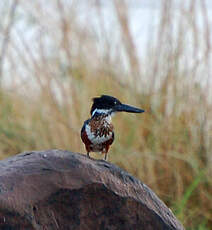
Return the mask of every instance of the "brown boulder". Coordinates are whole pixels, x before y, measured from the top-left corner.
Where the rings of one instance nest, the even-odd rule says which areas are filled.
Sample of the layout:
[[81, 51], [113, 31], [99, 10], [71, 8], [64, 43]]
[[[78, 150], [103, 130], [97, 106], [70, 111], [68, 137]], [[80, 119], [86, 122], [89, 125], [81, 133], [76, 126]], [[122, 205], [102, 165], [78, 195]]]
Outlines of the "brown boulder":
[[26, 152], [4, 160], [0, 162], [0, 229], [3, 230], [69, 230], [83, 230], [92, 229], [99, 230], [121, 230], [141, 229], [150, 230], [183, 229], [182, 225], [176, 219], [169, 208], [144, 184], [123, 170], [112, 164], [101, 160], [88, 159], [87, 156], [62, 150], [49, 150], [38, 152]]

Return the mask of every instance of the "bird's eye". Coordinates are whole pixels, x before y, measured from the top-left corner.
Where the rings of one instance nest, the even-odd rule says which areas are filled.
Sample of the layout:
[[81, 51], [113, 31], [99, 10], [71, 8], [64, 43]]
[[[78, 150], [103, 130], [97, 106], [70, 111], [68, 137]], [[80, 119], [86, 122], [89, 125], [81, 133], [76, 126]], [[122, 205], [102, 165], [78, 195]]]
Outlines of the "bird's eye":
[[117, 103], [117, 101], [114, 101], [114, 105], [118, 104]]

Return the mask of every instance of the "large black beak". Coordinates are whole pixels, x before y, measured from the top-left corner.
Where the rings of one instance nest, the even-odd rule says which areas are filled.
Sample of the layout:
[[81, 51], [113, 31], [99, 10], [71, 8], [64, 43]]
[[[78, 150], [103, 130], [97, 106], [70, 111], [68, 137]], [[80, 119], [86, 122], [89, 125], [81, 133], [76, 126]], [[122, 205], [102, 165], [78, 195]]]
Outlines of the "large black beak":
[[117, 105], [114, 107], [114, 111], [117, 112], [122, 112], [137, 113], [142, 113], [146, 111], [143, 110], [129, 105], [123, 104], [119, 104], [121, 105]]

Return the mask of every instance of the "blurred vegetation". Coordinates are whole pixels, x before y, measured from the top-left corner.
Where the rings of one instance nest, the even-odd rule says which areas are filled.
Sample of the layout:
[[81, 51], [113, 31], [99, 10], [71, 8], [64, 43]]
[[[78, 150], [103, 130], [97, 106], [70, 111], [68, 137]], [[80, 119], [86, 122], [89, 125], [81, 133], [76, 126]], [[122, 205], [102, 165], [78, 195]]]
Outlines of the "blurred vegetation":
[[[208, 16], [205, 1], [180, 1], [177, 8], [172, 1], [161, 1], [158, 29], [151, 31], [144, 54], [138, 53], [130, 25], [129, 6], [127, 2], [116, 0], [110, 2], [113, 27], [108, 29], [104, 14], [104, 6], [98, 1], [63, 1], [55, 0], [45, 4], [41, 1], [23, 1], [7, 1], [7, 5], [1, 4], [0, 41], [1, 48], [0, 59], [1, 80], [0, 97], [0, 159], [25, 151], [56, 148], [85, 153], [84, 147], [80, 139], [80, 130], [84, 120], [88, 118], [92, 97], [103, 94], [113, 95], [122, 101], [145, 109], [147, 113], [140, 115], [119, 114], [114, 117], [116, 140], [109, 153], [109, 160], [130, 172], [152, 188], [156, 193], [174, 212], [187, 229], [204, 230], [209, 229], [212, 224], [212, 125], [211, 58], [211, 26]], [[94, 158], [102, 157], [93, 153]], [[80, 14], [82, 8], [84, 17]], [[198, 27], [199, 22], [203, 27]]]

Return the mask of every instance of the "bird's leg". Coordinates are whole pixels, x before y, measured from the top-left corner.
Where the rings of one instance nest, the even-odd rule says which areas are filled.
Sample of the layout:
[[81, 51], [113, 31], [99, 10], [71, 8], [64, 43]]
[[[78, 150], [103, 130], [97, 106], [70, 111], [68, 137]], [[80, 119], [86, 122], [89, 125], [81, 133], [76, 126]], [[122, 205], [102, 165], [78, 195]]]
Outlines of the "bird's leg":
[[105, 153], [104, 159], [106, 162], [108, 158], [108, 154], [107, 156], [109, 149], [110, 145], [108, 144], [106, 144], [105, 148], [103, 153]]
[[107, 161], [107, 152], [105, 152], [104, 160]]
[[91, 151], [90, 146], [89, 145], [85, 145], [87, 153], [87, 157], [90, 158], [89, 154]]
[[87, 157], [90, 158], [89, 154], [89, 150], [87, 153]]
[[106, 162], [108, 158], [108, 156], [107, 156], [109, 149], [110, 145], [109, 144], [107, 145], [106, 143], [106, 145], [102, 152], [103, 153], [105, 154], [104, 159]]

